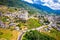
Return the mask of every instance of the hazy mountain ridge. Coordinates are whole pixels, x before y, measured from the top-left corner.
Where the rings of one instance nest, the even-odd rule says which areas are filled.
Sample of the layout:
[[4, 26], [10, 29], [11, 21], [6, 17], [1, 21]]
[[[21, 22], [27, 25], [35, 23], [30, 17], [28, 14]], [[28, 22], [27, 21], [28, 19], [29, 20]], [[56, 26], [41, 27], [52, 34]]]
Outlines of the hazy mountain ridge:
[[[60, 10], [58, 10], [59, 6], [58, 8], [56, 3], [55, 3], [57, 8], [53, 7], [55, 5], [49, 4], [52, 5], [52, 8], [51, 8], [47, 6], [43, 6], [44, 2], [40, 2], [43, 0], [28, 0], [30, 1], [26, 0], [22, 0], [25, 1], [29, 4], [33, 6], [38, 9], [48, 12], [48, 14], [54, 13], [52, 14], [60, 15]], [[51, 0], [53, 3], [55, 2]], [[50, 3], [52, 2], [47, 2]], [[55, 9], [57, 10], [52, 10]], [[49, 0], [45, 0], [47, 1]], [[58, 2], [57, 1], [57, 3], [58, 3]]]
[[43, 10], [38, 9], [26, 2], [19, 0], [7, 0], [3, 1], [5, 0], [0, 0], [0, 5], [4, 5], [9, 7], [13, 7], [24, 8], [26, 10], [30, 11], [30, 13], [40, 13], [43, 14], [41, 13], [45, 14], [45, 13], [41, 11]]
[[[33, 13], [38, 13], [36, 12], [43, 14], [47, 14], [45, 13], [50, 14], [54, 12], [55, 13], [57, 13], [52, 10], [52, 12], [48, 12], [51, 10], [44, 11], [47, 9], [44, 9], [45, 8], [47, 7], [42, 8], [44, 7], [40, 6], [36, 4], [31, 4], [27, 2], [20, 0], [0, 0], [0, 5], [5, 5], [9, 7], [13, 7], [24, 8], [24, 9], [29, 11]], [[59, 13], [59, 12], [58, 11], [58, 13]], [[48, 7], [47, 10], [48, 8], [49, 9]]]

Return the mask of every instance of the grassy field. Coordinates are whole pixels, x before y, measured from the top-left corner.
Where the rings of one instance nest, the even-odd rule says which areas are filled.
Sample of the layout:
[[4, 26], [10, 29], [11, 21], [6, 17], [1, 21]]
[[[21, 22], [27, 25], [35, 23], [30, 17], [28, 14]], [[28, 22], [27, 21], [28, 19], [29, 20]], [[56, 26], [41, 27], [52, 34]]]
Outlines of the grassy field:
[[50, 32], [45, 31], [41, 32], [43, 33], [55, 38], [56, 40], [60, 40], [60, 31], [55, 30], [57, 29], [54, 29], [50, 30]]
[[0, 28], [0, 40], [17, 40], [19, 32], [15, 30], [11, 31], [10, 29], [6, 29]]
[[29, 29], [34, 28], [36, 28], [42, 26], [42, 23], [39, 23], [39, 20], [35, 19], [32, 19], [32, 18], [28, 20], [27, 23]]

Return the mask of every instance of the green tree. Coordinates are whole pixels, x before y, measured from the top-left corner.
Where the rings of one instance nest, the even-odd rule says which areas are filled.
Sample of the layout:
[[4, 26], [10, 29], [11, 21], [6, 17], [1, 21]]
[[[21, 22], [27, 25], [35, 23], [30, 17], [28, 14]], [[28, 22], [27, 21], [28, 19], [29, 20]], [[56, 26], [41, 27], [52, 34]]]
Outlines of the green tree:
[[35, 30], [34, 31], [30, 31], [25, 33], [25, 36], [24, 34], [22, 40], [55, 40], [55, 39], [47, 35], [41, 33]]

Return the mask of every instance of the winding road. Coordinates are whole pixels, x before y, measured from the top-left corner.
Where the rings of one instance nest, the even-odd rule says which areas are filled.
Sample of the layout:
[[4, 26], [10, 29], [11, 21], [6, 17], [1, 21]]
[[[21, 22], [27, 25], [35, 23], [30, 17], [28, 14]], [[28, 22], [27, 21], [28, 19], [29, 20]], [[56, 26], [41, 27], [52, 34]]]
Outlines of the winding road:
[[[34, 28], [29, 30], [19, 31], [21, 32], [20, 35], [19, 35], [17, 40], [21, 40], [21, 39], [23, 35], [26, 31], [35, 30], [41, 31], [39, 30], [45, 27], [45, 25], [42, 26], [38, 27], [39, 28]], [[51, 21], [50, 24], [48, 25], [49, 27], [52, 23]]]

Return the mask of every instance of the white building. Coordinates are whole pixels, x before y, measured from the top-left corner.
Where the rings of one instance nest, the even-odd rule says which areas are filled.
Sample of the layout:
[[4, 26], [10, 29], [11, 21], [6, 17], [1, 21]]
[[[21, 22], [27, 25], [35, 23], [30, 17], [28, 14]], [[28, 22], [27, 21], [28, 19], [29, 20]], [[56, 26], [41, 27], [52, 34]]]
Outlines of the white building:
[[23, 20], [27, 20], [28, 18], [28, 12], [24, 10], [24, 12], [22, 12], [18, 15], [18, 19], [19, 18]]

